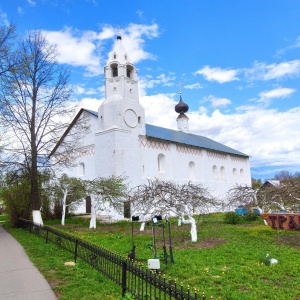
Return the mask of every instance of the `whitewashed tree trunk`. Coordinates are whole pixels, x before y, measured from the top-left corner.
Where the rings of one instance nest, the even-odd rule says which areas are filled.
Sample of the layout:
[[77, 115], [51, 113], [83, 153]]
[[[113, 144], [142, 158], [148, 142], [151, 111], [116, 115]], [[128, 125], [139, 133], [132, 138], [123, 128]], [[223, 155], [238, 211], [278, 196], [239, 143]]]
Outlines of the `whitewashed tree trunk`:
[[140, 231], [144, 231], [145, 229], [145, 221], [142, 221], [140, 228]]
[[194, 218], [190, 215], [188, 215], [188, 219], [190, 220], [185, 220], [183, 216], [182, 217], [182, 224], [191, 224], [191, 232], [190, 230], [191, 236], [191, 241], [193, 242], [197, 242], [197, 233], [196, 222]]
[[41, 215], [41, 211], [39, 210], [33, 210], [32, 213], [33, 223], [34, 223], [38, 225], [43, 226], [42, 216]]
[[68, 192], [68, 191], [66, 188], [64, 191], [64, 196], [62, 202], [62, 216], [61, 225], [63, 226], [65, 225], [65, 221], [66, 205], [66, 200]]
[[183, 215], [182, 217], [178, 217], [178, 226], [181, 226], [182, 224], [182, 219]]
[[93, 196], [91, 196], [91, 217], [89, 229], [90, 228], [96, 229], [96, 204], [95, 197]]
[[141, 222], [140, 231], [144, 231], [145, 229], [146, 218], [145, 215], [142, 215], [141, 218]]

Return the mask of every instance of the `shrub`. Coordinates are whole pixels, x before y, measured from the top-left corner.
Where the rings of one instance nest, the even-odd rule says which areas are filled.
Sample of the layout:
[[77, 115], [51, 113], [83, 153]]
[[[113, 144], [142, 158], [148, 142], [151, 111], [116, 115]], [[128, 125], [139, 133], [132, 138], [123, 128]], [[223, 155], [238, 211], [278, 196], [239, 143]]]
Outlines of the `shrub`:
[[238, 215], [234, 212], [229, 212], [225, 214], [224, 218], [224, 222], [228, 224], [238, 224], [242, 222], [242, 217]]
[[244, 216], [245, 220], [248, 221], [253, 221], [257, 220], [259, 216], [258, 214], [254, 212], [248, 211]]

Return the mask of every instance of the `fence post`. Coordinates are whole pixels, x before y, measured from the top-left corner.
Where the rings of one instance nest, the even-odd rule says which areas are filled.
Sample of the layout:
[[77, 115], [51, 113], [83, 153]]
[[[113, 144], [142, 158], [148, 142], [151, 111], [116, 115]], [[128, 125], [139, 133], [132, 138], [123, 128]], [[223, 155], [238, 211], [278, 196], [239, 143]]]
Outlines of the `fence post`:
[[127, 265], [127, 261], [125, 260], [124, 260], [122, 262], [122, 299], [125, 296], [126, 290], [127, 289], [126, 282]]
[[74, 260], [75, 264], [77, 260], [77, 253], [78, 243], [78, 239], [76, 239], [75, 243], [75, 247]]
[[49, 231], [47, 227], [46, 228], [46, 243], [48, 243], [48, 235]]

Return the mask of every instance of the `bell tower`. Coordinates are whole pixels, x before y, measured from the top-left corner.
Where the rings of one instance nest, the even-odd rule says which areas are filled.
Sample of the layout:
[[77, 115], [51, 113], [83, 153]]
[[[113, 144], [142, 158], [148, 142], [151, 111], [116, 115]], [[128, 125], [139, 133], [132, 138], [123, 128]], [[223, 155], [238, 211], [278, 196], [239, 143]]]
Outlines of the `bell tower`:
[[145, 114], [143, 106], [139, 103], [139, 96], [137, 72], [135, 66], [131, 63], [122, 43], [122, 39], [119, 33], [104, 69], [105, 85], [105, 99], [98, 109], [98, 123], [99, 129], [96, 133], [95, 153], [97, 153], [97, 157], [95, 165], [97, 176], [106, 177], [113, 175], [126, 175], [129, 179], [134, 181], [142, 176], [142, 169], [140, 165], [141, 158], [140, 141], [139, 136], [145, 134]]
[[135, 66], [131, 63], [123, 46], [120, 34], [118, 34], [113, 50], [110, 52], [107, 64], [104, 69], [105, 83], [105, 100], [100, 106], [98, 111], [99, 121], [99, 127], [100, 131], [112, 128], [116, 128], [144, 133], [145, 124], [145, 114], [144, 109], [139, 102], [139, 96], [137, 72]]

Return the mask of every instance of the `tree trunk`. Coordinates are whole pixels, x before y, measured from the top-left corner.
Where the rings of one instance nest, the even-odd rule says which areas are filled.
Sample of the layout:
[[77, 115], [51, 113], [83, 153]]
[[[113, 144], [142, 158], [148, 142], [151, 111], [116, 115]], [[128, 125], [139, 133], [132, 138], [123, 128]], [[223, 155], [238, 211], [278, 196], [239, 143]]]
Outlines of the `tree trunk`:
[[181, 226], [182, 222], [181, 218], [184, 216], [180, 217], [179, 215], [178, 220], [178, 226]]
[[89, 229], [90, 228], [96, 229], [96, 204], [95, 197], [93, 196], [91, 196], [91, 217]]
[[145, 229], [145, 221], [142, 221], [140, 228], [140, 231], [144, 231]]
[[32, 214], [33, 222], [38, 225], [43, 226], [42, 216], [41, 215], [41, 211], [39, 210], [32, 210]]
[[33, 215], [33, 222], [38, 223], [42, 225], [43, 224], [40, 210], [41, 208], [41, 204], [39, 194], [38, 174], [37, 159], [37, 151], [36, 138], [37, 140], [35, 129], [36, 131], [36, 106], [37, 96], [34, 82], [33, 82], [32, 105], [31, 119], [30, 126], [30, 131], [31, 141], [30, 139], [31, 147], [31, 158], [30, 156], [31, 161], [30, 165], [31, 187], [31, 196]]
[[64, 195], [62, 202], [62, 216], [61, 225], [63, 226], [65, 225], [65, 221], [66, 207], [66, 201], [68, 190], [66, 189], [65, 188]]
[[191, 241], [193, 242], [197, 242], [197, 233], [196, 222], [194, 218], [190, 215], [188, 215], [189, 220], [185, 220], [183, 215], [182, 218], [182, 224], [191, 224], [191, 232], [190, 230], [191, 236]]

